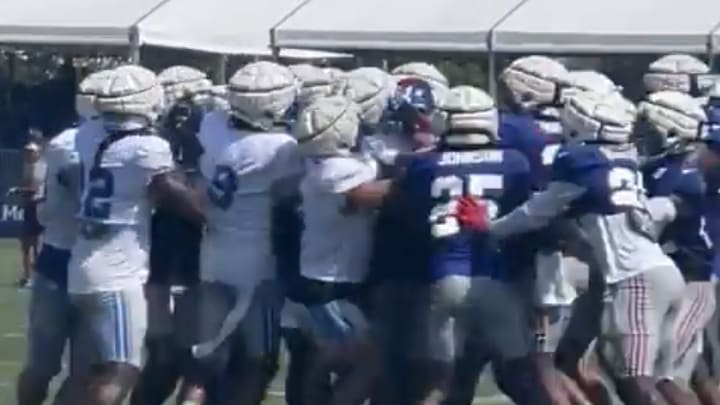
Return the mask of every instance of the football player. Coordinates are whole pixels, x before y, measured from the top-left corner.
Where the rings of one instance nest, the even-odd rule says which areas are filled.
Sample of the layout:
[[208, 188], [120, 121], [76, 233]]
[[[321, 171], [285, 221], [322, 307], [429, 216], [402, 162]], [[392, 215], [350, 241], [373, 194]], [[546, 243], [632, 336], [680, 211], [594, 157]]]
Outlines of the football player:
[[531, 333], [527, 323], [528, 315], [520, 292], [507, 279], [523, 267], [507, 253], [525, 245], [514, 239], [502, 247], [483, 237], [476, 237], [462, 229], [453, 215], [457, 203], [465, 194], [487, 200], [493, 209], [503, 213], [508, 212], [528, 198], [532, 190], [529, 165], [526, 158], [518, 151], [499, 147], [498, 114], [493, 100], [484, 91], [468, 86], [459, 86], [451, 90], [443, 106], [448, 125], [436, 150], [412, 157], [406, 165], [406, 171], [397, 182], [398, 191], [403, 197], [404, 219], [421, 249], [416, 252], [425, 261], [419, 269], [430, 284], [431, 300], [429, 313], [429, 355], [435, 362], [435, 374], [430, 383], [425, 403], [440, 403], [446, 396], [454, 357], [465, 355], [453, 345], [471, 338], [486, 361], [492, 361], [499, 378], [513, 388], [509, 393], [516, 403], [550, 403], [540, 386], [532, 359]]
[[[316, 349], [315, 343], [311, 335], [309, 317], [306, 306], [286, 298], [282, 313], [281, 322], [285, 344], [289, 352], [285, 385], [286, 402], [290, 405], [299, 405], [303, 404], [304, 376]], [[278, 204], [273, 211], [273, 231], [279, 275], [285, 285], [297, 285], [300, 269], [300, 244], [302, 228], [302, 219], [299, 212], [300, 196], [296, 196], [283, 204]], [[289, 66], [299, 81], [300, 87], [296, 101], [297, 113], [319, 99], [331, 95], [335, 81], [330, 71], [311, 65], [303, 64]], [[327, 380], [321, 383], [326, 386], [325, 391], [330, 380], [328, 375]], [[292, 286], [285, 289], [292, 290]], [[297, 116], [291, 118], [296, 120]]]
[[543, 227], [562, 214], [575, 218], [592, 243], [593, 254], [605, 278], [605, 305], [598, 345], [605, 366], [614, 378], [618, 394], [625, 403], [650, 404], [658, 402], [654, 383], [671, 371], [667, 359], [672, 359], [675, 347], [671, 332], [682, 301], [685, 283], [679, 270], [655, 240], [654, 224], [649, 213], [638, 164], [637, 152], [630, 142], [635, 117], [620, 98], [580, 92], [567, 100], [561, 116], [568, 140], [555, 157], [552, 169], [552, 178], [546, 190], [533, 196], [528, 202], [506, 215], [497, 217], [486, 224], [488, 204], [480, 204], [482, 214], [479, 222], [463, 218], [476, 218], [478, 202], [465, 198], [458, 209], [460, 220], [478, 229], [489, 228], [496, 238]]
[[[515, 149], [523, 153], [530, 163], [534, 191], [544, 190], [549, 176], [549, 166], [561, 144], [561, 128], [553, 113], [562, 106], [562, 97], [569, 88], [570, 76], [566, 68], [554, 59], [542, 56], [527, 56], [514, 61], [502, 72], [501, 81], [505, 108], [500, 113], [500, 142], [503, 147]], [[539, 249], [535, 247], [525, 255], [536, 257], [533, 264], [536, 272], [526, 272], [528, 279], [522, 282], [535, 286], [528, 292], [527, 304], [536, 308], [537, 314], [532, 321], [536, 324], [536, 341], [537, 361], [545, 387], [559, 403], [564, 393], [554, 366], [554, 353], [570, 313], [570, 307], [575, 297], [575, 291], [569, 286], [560, 245], [561, 235], [552, 235]], [[465, 403], [472, 400], [472, 391], [465, 388]], [[463, 392], [464, 381], [457, 381], [458, 388], [455, 392]], [[460, 362], [473, 357], [465, 356]], [[458, 368], [458, 375], [465, 374]]]
[[[363, 298], [363, 288], [369, 268], [374, 216], [374, 206], [363, 199], [362, 194], [369, 188], [375, 187], [378, 170], [375, 160], [358, 153], [357, 144], [363, 113], [362, 108], [346, 97], [338, 95], [318, 100], [301, 112], [295, 131], [299, 147], [305, 157], [306, 174], [301, 184], [302, 203], [301, 208], [304, 224], [301, 241], [300, 270], [302, 277], [302, 300], [307, 306], [311, 322], [311, 332], [318, 349], [306, 373], [305, 403], [361, 404], [368, 398], [376, 376], [377, 356], [369, 332], [369, 324], [359, 304]], [[320, 390], [330, 372], [336, 372], [339, 377], [328, 399], [323, 399], [325, 393]], [[353, 84], [354, 91], [360, 94], [374, 88], [367, 81], [363, 85]]]
[[[75, 142], [79, 126], [64, 131], [49, 141], [44, 153], [47, 169], [42, 200], [38, 207], [38, 219], [45, 229], [42, 248], [36, 266], [30, 301], [27, 364], [19, 376], [17, 391], [19, 405], [40, 405], [46, 399], [49, 381], [61, 371], [62, 355], [71, 331], [70, 303], [67, 291], [68, 265], [70, 253], [76, 234], [75, 214], [78, 210], [80, 196], [79, 165]], [[83, 131], [98, 131], [99, 123], [94, 106], [95, 96], [111, 75], [109, 71], [99, 71], [88, 76], [80, 83], [76, 100], [76, 111]], [[65, 385], [57, 398], [63, 397], [65, 390]], [[78, 366], [74, 360], [70, 366]], [[72, 347], [73, 353], [80, 348]]]
[[[195, 344], [193, 323], [197, 296], [196, 286], [199, 280], [199, 248], [202, 229], [169, 209], [159, 206], [153, 214], [151, 224], [150, 275], [145, 289], [148, 302], [148, 329], [145, 339], [148, 355], [138, 385], [133, 393], [131, 403], [138, 405], [160, 405], [174, 392], [179, 378], [191, 378], [192, 357], [189, 349]], [[204, 72], [185, 66], [174, 66], [164, 70], [158, 75], [165, 97], [164, 112], [161, 122], [159, 135], [169, 142], [177, 168], [184, 172], [189, 187], [193, 188], [198, 175], [198, 160], [203, 151], [196, 136], [205, 110], [209, 108], [208, 101], [211, 85]]]
[[[690, 379], [700, 354], [703, 329], [715, 311], [714, 287], [711, 281], [713, 254], [713, 245], [706, 228], [706, 213], [708, 206], [705, 196], [705, 183], [699, 170], [696, 151], [700, 143], [701, 132], [705, 127], [706, 116], [700, 103], [686, 94], [672, 91], [650, 93], [640, 105], [640, 111], [646, 132], [641, 135], [648, 157], [643, 169], [643, 177], [649, 197], [661, 197], [678, 196], [684, 201], [683, 210], [664, 219], [667, 223], [661, 231], [659, 240], [665, 252], [673, 259], [683, 275], [687, 284], [682, 305], [674, 329], [676, 348], [673, 374], [669, 377], [684, 387], [689, 387]], [[682, 392], [675, 391], [678, 386], [660, 383], [659, 388], [665, 396], [675, 395], [684, 396]]]
[[148, 277], [148, 261], [151, 211], [154, 202], [175, 209], [197, 224], [205, 221], [199, 203], [173, 172], [174, 166], [169, 143], [153, 134], [152, 128], [161, 109], [163, 93], [155, 74], [139, 66], [128, 65], [116, 68], [98, 92], [96, 102], [102, 125], [100, 131], [81, 131], [76, 138], [76, 146], [82, 170], [83, 188], [79, 214], [80, 230], [72, 249], [68, 273], [68, 290], [70, 294], [75, 330], [72, 336], [80, 336], [83, 340], [72, 344], [81, 344], [94, 354], [89, 369], [78, 371], [79, 376], [88, 379], [79, 385], [69, 403], [114, 404], [122, 402], [134, 385], [139, 374], [143, 349], [143, 341], [147, 327], [147, 305], [143, 287]]
[[297, 90], [297, 80], [289, 68], [270, 62], [256, 62], [244, 66], [231, 77], [228, 88], [228, 98], [231, 109], [206, 118], [200, 136], [204, 151], [201, 161], [202, 176], [208, 179], [207, 196], [209, 201], [207, 229], [201, 244], [200, 344], [194, 346], [194, 354], [204, 365], [201, 370], [206, 381], [222, 377], [232, 381], [219, 387], [228, 390], [223, 399], [238, 404], [259, 404], [276, 370], [279, 345], [279, 313], [283, 299], [276, 282], [275, 260], [272, 243], [272, 211], [276, 201], [297, 192], [297, 184], [302, 173], [302, 166], [295, 141], [284, 126], [285, 116], [295, 101]]
[[[414, 241], [401, 220], [403, 213], [396, 201], [388, 200], [379, 210], [375, 225], [371, 280], [373, 292], [373, 323], [377, 330], [378, 344], [383, 352], [384, 365], [373, 404], [393, 404], [408, 401], [421, 378], [421, 374], [432, 368], [425, 361], [427, 354], [425, 340], [427, 325], [423, 320], [429, 304], [429, 284], [415, 273], [417, 256], [413, 255]], [[425, 81], [417, 78], [404, 78], [398, 82], [390, 100], [379, 132], [374, 137], [366, 137], [364, 145], [380, 164], [382, 178], [393, 178], [401, 172], [403, 156], [433, 149], [439, 133], [433, 124], [440, 114], [431, 86]]]

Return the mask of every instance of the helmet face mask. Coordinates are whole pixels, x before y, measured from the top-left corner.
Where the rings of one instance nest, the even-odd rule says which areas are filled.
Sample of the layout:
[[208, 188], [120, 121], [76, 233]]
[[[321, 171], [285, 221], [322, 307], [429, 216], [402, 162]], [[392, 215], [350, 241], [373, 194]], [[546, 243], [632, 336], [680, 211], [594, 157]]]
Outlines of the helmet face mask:
[[648, 95], [640, 105], [640, 114], [642, 118], [636, 130], [638, 132], [641, 148], [649, 155], [686, 153], [694, 149], [697, 143], [702, 137], [702, 133], [706, 127], [707, 118], [703, 109], [699, 102], [689, 95], [674, 91], [662, 91]]

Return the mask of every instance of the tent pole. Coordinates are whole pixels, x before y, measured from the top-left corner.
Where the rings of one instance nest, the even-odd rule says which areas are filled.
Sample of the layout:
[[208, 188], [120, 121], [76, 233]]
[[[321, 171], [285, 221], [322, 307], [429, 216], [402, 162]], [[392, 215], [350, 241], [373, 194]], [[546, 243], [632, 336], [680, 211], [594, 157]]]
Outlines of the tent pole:
[[216, 65], [214, 72], [213, 82], [217, 85], [222, 85], [226, 84], [227, 72], [227, 63], [228, 59], [227, 55], [223, 54], [218, 54], [215, 59]]
[[140, 65], [141, 59], [141, 49], [139, 31], [135, 25], [129, 30], [129, 47], [128, 58], [131, 63], [138, 65]]
[[713, 71], [715, 67], [715, 46], [713, 33], [712, 31], [709, 35], [707, 43], [707, 54], [708, 66], [710, 67], [711, 71]]
[[494, 38], [494, 32], [491, 30], [487, 38], [488, 62], [488, 89], [490, 94], [493, 98], [497, 98], [496, 73], [496, 56], [495, 52], [493, 48]]

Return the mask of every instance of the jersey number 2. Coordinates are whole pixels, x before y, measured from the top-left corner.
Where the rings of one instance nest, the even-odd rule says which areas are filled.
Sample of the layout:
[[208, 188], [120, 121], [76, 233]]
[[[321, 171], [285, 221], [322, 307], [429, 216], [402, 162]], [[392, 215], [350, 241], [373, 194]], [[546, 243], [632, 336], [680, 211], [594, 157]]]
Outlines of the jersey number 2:
[[82, 212], [83, 216], [86, 220], [81, 225], [80, 231], [83, 236], [88, 239], [94, 239], [102, 236], [107, 231], [107, 225], [103, 224], [102, 221], [108, 219], [111, 213], [111, 204], [110, 199], [113, 195], [114, 191], [114, 178], [112, 174], [109, 170], [99, 167], [93, 167], [88, 174], [88, 183], [86, 188], [82, 205]]
[[217, 166], [211, 182], [207, 191], [208, 197], [213, 204], [226, 211], [232, 204], [234, 197], [234, 195], [238, 188], [237, 180], [237, 176], [234, 170], [227, 166]]
[[435, 204], [431, 210], [429, 219], [432, 233], [435, 238], [442, 238], [451, 236], [459, 233], [461, 228], [457, 219], [454, 215], [457, 207], [457, 201], [464, 195], [468, 195], [478, 199], [482, 199], [487, 205], [490, 218], [495, 218], [499, 211], [497, 203], [491, 198], [503, 189], [503, 176], [495, 174], [471, 174], [473, 175], [461, 176], [453, 175], [440, 177], [434, 180], [431, 186], [431, 193]]

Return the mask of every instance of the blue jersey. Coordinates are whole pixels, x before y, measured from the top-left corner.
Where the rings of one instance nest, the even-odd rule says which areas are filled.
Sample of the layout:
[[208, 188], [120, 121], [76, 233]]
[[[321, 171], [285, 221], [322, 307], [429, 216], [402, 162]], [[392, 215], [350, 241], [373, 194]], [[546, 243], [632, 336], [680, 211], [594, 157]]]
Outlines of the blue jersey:
[[507, 149], [487, 149], [470, 151], [438, 151], [415, 157], [408, 163], [405, 175], [399, 182], [400, 193], [407, 202], [402, 211], [406, 228], [424, 249], [415, 252], [415, 256], [422, 256], [425, 264], [423, 268], [431, 281], [450, 275], [483, 275], [499, 277], [504, 269], [508, 268], [501, 253], [501, 246], [496, 245], [488, 236], [461, 229], [454, 215], [456, 200], [465, 195], [470, 195], [487, 201], [491, 216], [503, 215], [525, 202], [532, 192], [530, 170], [527, 159], [518, 151]]
[[709, 280], [712, 270], [713, 253], [712, 244], [706, 228], [706, 212], [707, 200], [704, 181], [694, 159], [689, 159], [688, 155], [672, 155], [647, 164], [643, 169], [645, 186], [650, 197], [658, 197], [676, 195], [682, 197], [686, 208], [677, 218], [664, 229], [660, 236], [660, 242], [664, 250], [675, 262], [687, 280]]
[[704, 179], [706, 186], [705, 190], [707, 199], [706, 214], [706, 226], [707, 232], [713, 244], [716, 258], [714, 264], [714, 273], [720, 277], [720, 172], [715, 171], [706, 173]]
[[551, 157], [548, 161], [545, 150], [548, 144], [547, 140], [531, 114], [519, 114], [508, 112], [500, 112], [499, 124], [500, 146], [503, 148], [515, 149], [523, 154], [527, 160], [530, 166], [532, 175], [531, 180], [533, 188], [537, 190], [544, 188], [547, 183], [549, 166], [552, 162]]
[[603, 152], [597, 145], [587, 144], [576, 144], [562, 146], [555, 158], [552, 166], [551, 181], [563, 182], [573, 184], [583, 188], [584, 192], [580, 197], [572, 201], [570, 211], [571, 216], [579, 216], [587, 214], [609, 215], [618, 214], [636, 206], [636, 202], [642, 195], [642, 178], [637, 161], [632, 153], [613, 156]]

